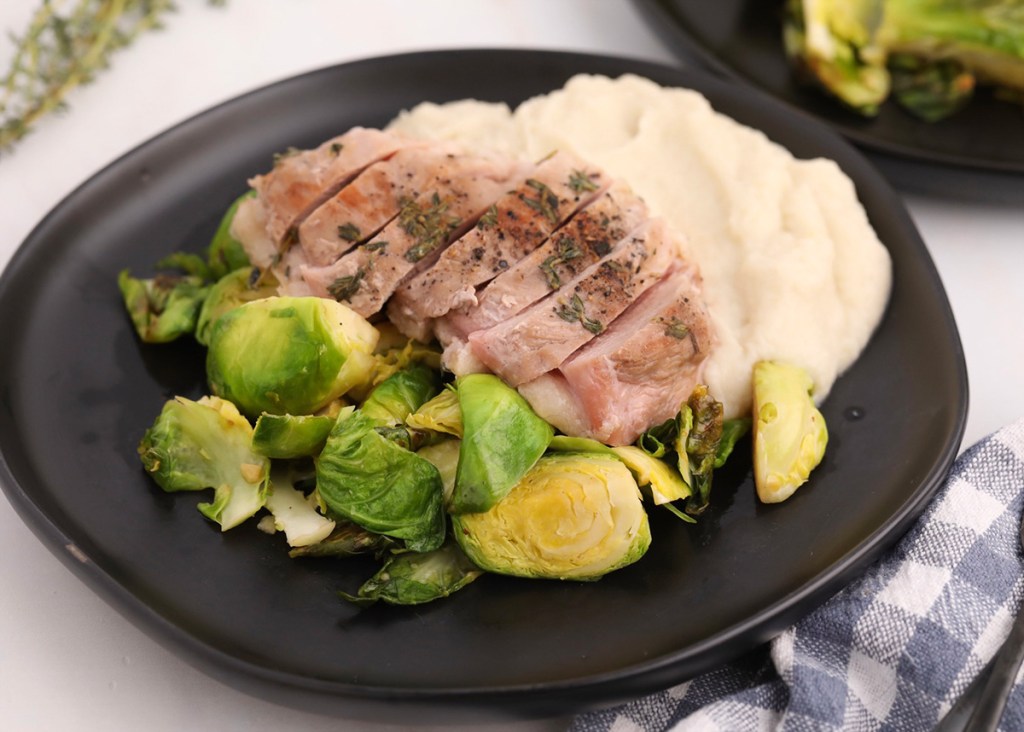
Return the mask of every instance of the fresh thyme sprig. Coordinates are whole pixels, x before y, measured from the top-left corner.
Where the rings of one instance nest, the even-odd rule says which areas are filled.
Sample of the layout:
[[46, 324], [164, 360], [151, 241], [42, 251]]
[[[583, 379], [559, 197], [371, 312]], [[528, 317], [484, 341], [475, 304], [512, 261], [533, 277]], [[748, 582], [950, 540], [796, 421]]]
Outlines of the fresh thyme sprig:
[[93, 80], [97, 72], [107, 67], [113, 53], [129, 45], [140, 33], [159, 27], [163, 16], [174, 9], [173, 0], [75, 0], [65, 12], [60, 11], [66, 4], [57, 0], [43, 0], [23, 36], [12, 36], [15, 52], [9, 68], [0, 82], [0, 153], [8, 151], [12, 145], [26, 135], [40, 118], [49, 113], [64, 108], [66, 96], [75, 88]]

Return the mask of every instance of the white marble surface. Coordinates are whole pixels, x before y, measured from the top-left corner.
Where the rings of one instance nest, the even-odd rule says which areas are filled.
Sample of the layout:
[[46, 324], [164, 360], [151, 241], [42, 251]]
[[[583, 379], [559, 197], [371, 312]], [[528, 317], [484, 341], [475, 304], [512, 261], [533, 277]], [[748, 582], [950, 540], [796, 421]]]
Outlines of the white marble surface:
[[[226, 8], [213, 8], [198, 0], [179, 0], [179, 12], [168, 19], [165, 31], [149, 35], [121, 55], [96, 84], [72, 94], [69, 112], [46, 120], [13, 153], [0, 159], [0, 268], [38, 220], [78, 184], [119, 155], [171, 125], [231, 96], [296, 73], [352, 59], [413, 50], [467, 47], [529, 47], [588, 51], [674, 62], [672, 54], [652, 35], [626, 0], [435, 0], [427, 4], [386, 0], [231, 0]], [[393, 726], [344, 721], [280, 707], [236, 692], [200, 674], [142, 634], [84, 587], [34, 538], [5, 500], [0, 503], [0, 728], [14, 730], [146, 730], [156, 732], [187, 730], [395, 730]], [[1024, 341], [1020, 324], [1024, 306], [1024, 211], [1007, 206], [970, 204], [914, 196], [906, 200], [945, 281], [967, 356], [972, 397], [965, 446], [1024, 414]], [[38, 0], [8, 0], [0, 5], [0, 30], [21, 30]], [[524, 731], [564, 729], [567, 720], [553, 719], [493, 726]], [[11, 44], [0, 39], [0, 61], [5, 69]]]

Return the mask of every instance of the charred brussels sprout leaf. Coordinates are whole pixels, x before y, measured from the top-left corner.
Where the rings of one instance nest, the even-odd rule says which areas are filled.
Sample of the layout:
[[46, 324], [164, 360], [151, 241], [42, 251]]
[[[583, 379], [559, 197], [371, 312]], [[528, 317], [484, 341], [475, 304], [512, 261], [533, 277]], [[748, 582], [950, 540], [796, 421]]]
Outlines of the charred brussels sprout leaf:
[[534, 413], [524, 398], [494, 375], [473, 374], [458, 379], [457, 386], [463, 429], [457, 476], [451, 507], [453, 513], [479, 512], [488, 510], [504, 497], [544, 453], [553, 436], [553, 428]]
[[251, 450], [252, 427], [231, 403], [215, 397], [205, 397], [197, 402], [178, 397], [167, 402], [158, 418], [141, 440], [138, 450], [143, 465], [160, 487], [169, 492], [215, 489], [214, 502], [199, 504], [199, 511], [228, 530], [256, 513], [265, 504], [270, 469], [269, 460]]
[[372, 369], [372, 354], [378, 335], [374, 327], [352, 310], [329, 299], [310, 297], [271, 297], [247, 303], [221, 316], [213, 326], [207, 357], [207, 378], [214, 393], [237, 404], [244, 413], [255, 416], [263, 412], [274, 414], [311, 414], [368, 378]]
[[151, 279], [137, 279], [130, 276], [128, 270], [123, 270], [118, 276], [118, 284], [126, 308], [138, 335], [144, 343], [165, 343], [194, 332], [199, 312], [209, 291], [200, 278], [191, 276], [159, 275]]
[[811, 396], [813, 382], [807, 372], [796, 366], [777, 362], [763, 361], [756, 364], [754, 370], [754, 476], [758, 497], [765, 503], [782, 502], [808, 479], [811, 472], [823, 458], [828, 436], [824, 418], [816, 407]]
[[274, 296], [277, 290], [276, 285], [266, 284], [253, 285], [252, 280], [252, 267], [243, 267], [223, 276], [211, 287], [199, 313], [195, 331], [196, 341], [208, 346], [213, 326], [220, 317], [245, 303]]
[[711, 397], [706, 386], [698, 385], [694, 390], [687, 403], [693, 419], [692, 427], [685, 436], [685, 455], [689, 462], [690, 484], [693, 494], [687, 503], [686, 512], [692, 515], [698, 515], [704, 511], [709, 504], [714, 465], [723, 432], [723, 405]]
[[379, 572], [361, 586], [356, 596], [341, 593], [345, 599], [360, 605], [368, 605], [378, 601], [399, 605], [412, 605], [421, 604], [445, 597], [464, 587], [481, 575], [483, 571], [471, 562], [457, 544], [450, 542], [440, 548], [426, 553], [406, 552], [396, 554], [389, 559]]
[[376, 431], [374, 421], [358, 411], [339, 418], [316, 462], [317, 487], [320, 495], [332, 513], [346, 518], [373, 532], [404, 540], [412, 551], [429, 551], [440, 547], [445, 535], [442, 481], [437, 469], [428, 461], [390, 441]]
[[630, 471], [616, 458], [594, 453], [558, 453], [543, 456], [506, 496], [487, 512], [452, 516], [454, 536], [473, 563], [485, 570], [515, 576], [555, 579], [593, 580], [636, 561], [646, 552], [651, 540], [647, 516], [642, 507], [640, 491]]

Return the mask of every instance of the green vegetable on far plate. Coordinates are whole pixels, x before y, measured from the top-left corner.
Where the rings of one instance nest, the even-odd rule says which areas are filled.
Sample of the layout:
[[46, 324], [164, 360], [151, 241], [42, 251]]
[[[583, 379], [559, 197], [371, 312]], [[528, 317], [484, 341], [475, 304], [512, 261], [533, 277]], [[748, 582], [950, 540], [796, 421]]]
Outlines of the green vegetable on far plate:
[[1017, 0], [787, 0], [783, 35], [787, 54], [805, 75], [849, 107], [867, 116], [874, 116], [890, 94], [908, 111], [926, 121], [936, 122], [959, 110], [970, 98], [977, 83], [993, 86], [1019, 96], [1024, 90], [1024, 5]]

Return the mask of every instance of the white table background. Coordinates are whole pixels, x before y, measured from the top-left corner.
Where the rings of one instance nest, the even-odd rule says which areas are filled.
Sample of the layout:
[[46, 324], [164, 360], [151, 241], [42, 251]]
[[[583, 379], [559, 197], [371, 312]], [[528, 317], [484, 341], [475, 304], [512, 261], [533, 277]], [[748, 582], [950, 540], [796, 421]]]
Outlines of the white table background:
[[[71, 95], [69, 112], [47, 119], [9, 155], [0, 156], [0, 269], [40, 218], [83, 180], [115, 158], [164, 129], [230, 97], [296, 73], [359, 58], [424, 49], [482, 47], [527, 47], [607, 53], [677, 63], [626, 0], [433, 0], [429, 3], [394, 0], [230, 0], [226, 8], [214, 8], [199, 0], [178, 0], [179, 12], [168, 17], [164, 31], [147, 35], [117, 57], [96, 83]], [[155, 732], [190, 730], [352, 730], [382, 732], [399, 727], [339, 720], [281, 707], [241, 694], [201, 674], [142, 634], [79, 582], [35, 539], [6, 501], [0, 500], [0, 724], [4, 730], [145, 730]], [[958, 323], [969, 369], [971, 402], [964, 447], [1024, 414], [1024, 209], [1006, 205], [965, 203], [910, 196], [906, 202], [939, 268]], [[22, 31], [39, 0], [5, 0], [0, 6], [0, 31]], [[564, 718], [493, 725], [493, 729], [554, 730], [566, 727]], [[0, 39], [0, 68], [5, 69], [13, 48], [6, 38]]]

